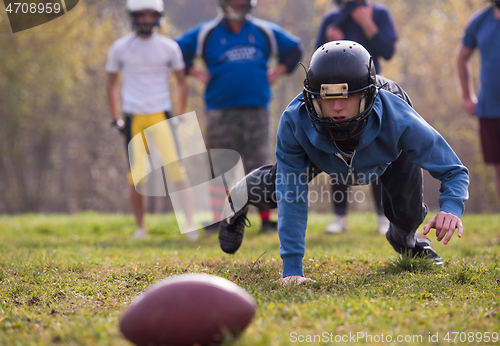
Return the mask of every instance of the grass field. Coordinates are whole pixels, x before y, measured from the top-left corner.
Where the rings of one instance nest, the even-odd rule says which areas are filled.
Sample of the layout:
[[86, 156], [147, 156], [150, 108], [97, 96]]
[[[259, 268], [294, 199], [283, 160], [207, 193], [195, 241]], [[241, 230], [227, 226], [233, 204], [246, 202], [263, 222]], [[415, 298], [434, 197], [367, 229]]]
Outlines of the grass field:
[[258, 308], [255, 318], [235, 345], [355, 345], [359, 344], [424, 345], [432, 344], [447, 345], [500, 345], [500, 246], [492, 241], [500, 232], [500, 215], [467, 215], [462, 218], [465, 229], [463, 239], [453, 238], [449, 245], [432, 244], [445, 260], [444, 268], [429, 267], [426, 261], [412, 261], [397, 256], [385, 239], [377, 234], [375, 214], [349, 214], [350, 231], [336, 236], [326, 236], [321, 232], [330, 219], [329, 215], [310, 215], [304, 264], [306, 276], [316, 281], [296, 287], [282, 287], [276, 282], [281, 276], [278, 234], [258, 235], [259, 222], [253, 214], [250, 218], [254, 226], [248, 229], [241, 249], [233, 256], [224, 255], [219, 248], [216, 234], [191, 242], [179, 233], [173, 215], [150, 215], [147, 219], [151, 235], [148, 240], [134, 241], [129, 238], [135, 228], [131, 216], [88, 213], [74, 215], [38, 215], [0, 216], [0, 345], [131, 345], [121, 336], [118, 326], [119, 319], [135, 296], [157, 281], [169, 276], [186, 273], [209, 273], [229, 279], [247, 290], [257, 300]]

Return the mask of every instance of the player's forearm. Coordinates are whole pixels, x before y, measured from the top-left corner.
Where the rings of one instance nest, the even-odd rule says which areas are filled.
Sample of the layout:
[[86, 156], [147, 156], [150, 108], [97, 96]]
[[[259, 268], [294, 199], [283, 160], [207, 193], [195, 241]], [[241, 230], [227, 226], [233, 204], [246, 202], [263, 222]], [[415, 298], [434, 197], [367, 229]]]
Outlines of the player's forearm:
[[368, 21], [370, 22], [363, 23], [365, 24], [361, 27], [365, 37], [369, 40], [373, 38], [379, 31], [379, 29], [377, 25], [372, 21]]
[[174, 72], [177, 80], [177, 114], [184, 114], [186, 106], [187, 100], [188, 89], [186, 77], [184, 69], [182, 69]]
[[118, 95], [117, 88], [112, 85], [108, 85], [107, 89], [107, 93], [108, 103], [110, 108], [112, 120], [116, 120], [120, 118], [119, 114], [119, 110], [118, 103], [119, 105], [118, 99]]
[[[283, 277], [294, 275], [304, 276], [302, 263], [305, 252], [305, 236], [307, 224], [307, 215], [290, 215], [295, 212], [290, 213], [284, 212], [282, 208], [278, 204], [278, 210], [280, 214], [285, 214], [281, 217], [279, 217], [278, 226], [278, 230], [280, 241], [280, 253], [283, 263]], [[302, 206], [290, 204], [291, 209], [296, 209]], [[307, 203], [305, 212], [307, 214]]]
[[184, 114], [185, 112], [187, 101], [188, 90], [187, 83], [184, 81], [183, 83], [179, 83], [178, 86], [178, 109], [177, 111], [179, 115]]
[[475, 95], [472, 84], [472, 80], [471, 76], [472, 74], [471, 70], [471, 66], [469, 62], [461, 61], [459, 59], [458, 66], [458, 73], [460, 84], [463, 99], [472, 99]]
[[271, 85], [276, 81], [284, 74], [288, 71], [288, 67], [286, 65], [282, 64], [280, 64], [274, 69], [268, 73], [268, 81]]
[[116, 120], [120, 118], [119, 114], [119, 110], [118, 87], [118, 73], [109, 73], [106, 88], [108, 102], [111, 112], [112, 120]]
[[307, 226], [308, 210], [308, 187], [307, 182], [304, 184], [294, 184], [295, 181], [305, 178], [292, 173], [285, 173], [280, 169], [278, 163], [278, 175], [276, 179], [276, 193], [278, 205], [278, 232], [280, 240], [280, 255], [283, 261], [283, 276], [297, 275], [303, 276], [302, 260], [305, 253], [305, 235]]
[[205, 84], [207, 84], [209, 79], [209, 75], [208, 71], [202, 69], [195, 66], [192, 66], [188, 71], [190, 75], [191, 75], [196, 78], [200, 81]]
[[[460, 218], [465, 209], [465, 202], [469, 196], [468, 190], [469, 182], [469, 176], [468, 169], [460, 163], [457, 156], [455, 165], [449, 165], [451, 167], [441, 182], [440, 194], [439, 199], [440, 211], [450, 213]], [[452, 157], [452, 154], [448, 155]]]
[[475, 96], [474, 89], [472, 83], [472, 70], [471, 65], [469, 60], [471, 55], [471, 51], [462, 46], [459, 50], [457, 57], [457, 68], [460, 86], [461, 87], [462, 97], [464, 100], [474, 98]]

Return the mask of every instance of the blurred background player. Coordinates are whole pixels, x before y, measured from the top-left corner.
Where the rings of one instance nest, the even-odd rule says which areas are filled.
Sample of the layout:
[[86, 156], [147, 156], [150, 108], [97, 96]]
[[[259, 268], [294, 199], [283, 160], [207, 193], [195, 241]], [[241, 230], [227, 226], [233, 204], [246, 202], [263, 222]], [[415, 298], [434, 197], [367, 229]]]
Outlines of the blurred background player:
[[[373, 58], [377, 74], [381, 75], [380, 58], [390, 60], [394, 53], [394, 46], [397, 38], [389, 10], [386, 7], [362, 0], [334, 0], [338, 7], [324, 16], [319, 30], [316, 44], [317, 48], [327, 42], [338, 40], [351, 40], [359, 43], [366, 48]], [[353, 200], [349, 197], [349, 187], [342, 182], [346, 177], [342, 177], [339, 181], [332, 181], [332, 197], [334, 213], [334, 218], [324, 231], [329, 234], [335, 234], [344, 231], [347, 227], [348, 200]], [[380, 234], [386, 234], [390, 223], [384, 215], [382, 204], [382, 186], [378, 180], [371, 184], [378, 221], [378, 229]]]
[[[495, 177], [498, 200], [500, 204], [500, 70], [499, 66], [500, 58], [500, 1], [490, 1], [494, 4], [474, 14], [466, 27], [457, 55], [457, 65], [463, 104], [468, 114], [479, 117], [479, 129], [483, 155], [485, 163], [493, 165], [495, 170]], [[478, 98], [475, 94], [470, 59], [476, 47], [481, 55], [480, 84]], [[496, 240], [500, 241], [500, 234]]]
[[[269, 137], [270, 123], [268, 107], [271, 96], [270, 86], [283, 74], [291, 73], [301, 59], [303, 49], [299, 38], [291, 34], [276, 24], [252, 17], [252, 13], [257, 4], [257, 0], [218, 0], [219, 14], [215, 19], [200, 24], [190, 29], [176, 40], [182, 50], [188, 73], [206, 84], [205, 98], [206, 108], [206, 143], [208, 149], [229, 149], [237, 151], [242, 157], [246, 174], [270, 161], [270, 148]], [[224, 204], [227, 192], [225, 187], [213, 185], [210, 188], [214, 222], [222, 220], [222, 216], [219, 211]], [[261, 232], [276, 230], [276, 222], [270, 220], [270, 211], [260, 210]], [[193, 60], [198, 57], [202, 58], [206, 66], [206, 70], [193, 65]], [[271, 70], [267, 70], [268, 62], [272, 56], [277, 56], [277, 66]], [[218, 222], [205, 228], [208, 233], [215, 232], [218, 228]]]
[[[155, 32], [155, 28], [160, 26], [160, 20], [165, 8], [162, 0], [127, 0], [126, 6], [132, 20], [133, 32], [115, 41], [110, 48], [106, 65], [106, 69], [108, 73], [107, 92], [108, 100], [111, 110], [112, 124], [126, 136], [126, 146], [133, 137], [149, 127], [162, 122], [171, 117], [172, 107], [168, 83], [169, 69], [174, 72], [177, 82], [178, 101], [177, 105], [179, 114], [184, 113], [187, 95], [187, 85], [184, 71], [185, 67], [179, 47], [175, 41]], [[145, 213], [145, 197], [137, 192], [133, 182], [132, 176], [143, 176], [131, 174], [145, 169], [147, 157], [137, 157], [142, 150], [134, 150], [139, 148], [132, 148], [134, 161], [131, 165], [131, 170], [129, 174], [131, 207], [136, 221], [137, 229], [133, 236], [135, 238], [146, 238], [147, 234], [144, 217]], [[166, 123], [161, 130], [162, 136], [155, 136], [155, 142], [165, 162], [178, 162], [176, 150], [171, 130]], [[179, 186], [187, 186], [185, 174], [182, 166], [173, 164], [166, 168], [170, 179]], [[124, 122], [119, 115], [118, 86], [119, 71], [123, 71], [122, 104], [122, 110], [125, 116]], [[188, 227], [192, 227], [192, 216], [190, 211], [186, 209], [186, 215]], [[196, 239], [198, 234], [194, 231], [186, 234], [191, 239]]]

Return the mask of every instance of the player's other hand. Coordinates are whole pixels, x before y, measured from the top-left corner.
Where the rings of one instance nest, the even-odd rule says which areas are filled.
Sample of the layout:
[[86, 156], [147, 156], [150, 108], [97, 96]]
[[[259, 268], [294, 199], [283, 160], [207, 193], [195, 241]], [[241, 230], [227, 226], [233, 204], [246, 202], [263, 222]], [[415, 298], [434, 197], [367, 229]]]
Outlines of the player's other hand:
[[271, 85], [273, 85], [279, 78], [281, 76], [287, 72], [287, 67], [283, 64], [281, 64], [277, 66], [273, 69], [269, 71], [268, 71], [267, 75], [268, 83]]
[[463, 100], [463, 104], [465, 108], [469, 115], [474, 116], [476, 115], [476, 111], [477, 99], [469, 98]]
[[304, 282], [312, 281], [311, 279], [303, 277], [303, 276], [296, 275], [292, 275], [280, 279], [280, 284], [283, 285], [298, 285]]
[[355, 23], [362, 27], [368, 22], [372, 22], [373, 20], [373, 7], [370, 3], [365, 5], [356, 7], [351, 13], [351, 17]]
[[189, 74], [193, 76], [201, 82], [206, 85], [208, 84], [211, 78], [210, 72], [207, 70], [200, 68], [196, 66], [192, 66], [189, 70]]
[[328, 42], [333, 41], [342, 40], [346, 37], [345, 36], [343, 32], [340, 28], [335, 26], [330, 25], [326, 27], [325, 34], [326, 39]]
[[117, 129], [120, 133], [124, 134], [125, 132], [125, 122], [121, 119], [116, 119], [112, 121], [111, 126]]
[[463, 226], [461, 220], [456, 216], [452, 214], [440, 211], [433, 219], [428, 221], [425, 225], [423, 234], [426, 235], [429, 233], [432, 228], [436, 229], [436, 233], [437, 241], [440, 241], [444, 239], [443, 243], [447, 245], [457, 228], [458, 230], [458, 237], [461, 238], [463, 233]]

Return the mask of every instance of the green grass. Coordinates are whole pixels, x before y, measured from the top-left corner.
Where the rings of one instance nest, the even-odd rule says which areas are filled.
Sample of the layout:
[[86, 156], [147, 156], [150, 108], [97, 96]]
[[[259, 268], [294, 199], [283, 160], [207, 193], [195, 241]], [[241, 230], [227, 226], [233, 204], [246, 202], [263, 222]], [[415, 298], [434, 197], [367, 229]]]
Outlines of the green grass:
[[[296, 287], [282, 287], [277, 282], [281, 275], [278, 234], [258, 235], [259, 222], [253, 214], [250, 218], [254, 226], [248, 229], [241, 249], [233, 256], [224, 255], [219, 248], [216, 234], [191, 242], [179, 233], [173, 215], [148, 215], [147, 220], [151, 235], [146, 241], [132, 241], [129, 236], [135, 231], [132, 216], [88, 213], [73, 215], [38, 215], [0, 216], [0, 345], [131, 345], [121, 336], [118, 326], [119, 319], [135, 296], [157, 281], [169, 276], [187, 273], [209, 273], [229, 279], [247, 290], [257, 300], [258, 308], [255, 318], [235, 345], [304, 345], [315, 344], [348, 345], [364, 344], [421, 345], [431, 344], [428, 337], [438, 335], [438, 345], [483, 344], [497, 346], [500, 342], [479, 342], [479, 336], [500, 332], [500, 246], [493, 241], [500, 232], [500, 215], [467, 215], [463, 217], [465, 231], [462, 239], [455, 238], [446, 246], [432, 242], [445, 261], [444, 268], [429, 267], [425, 260], [415, 260], [398, 256], [383, 237], [377, 234], [375, 216], [369, 213], [349, 215], [350, 231], [334, 236], [326, 236], [321, 232], [330, 219], [329, 215], [310, 215], [304, 268], [306, 275], [316, 281]], [[398, 334], [410, 342], [396, 342]], [[360, 336], [360, 340], [346, 339], [349, 335]], [[393, 338], [392, 343], [386, 342], [388, 334]], [[449, 331], [449, 341], [443, 340]]]

